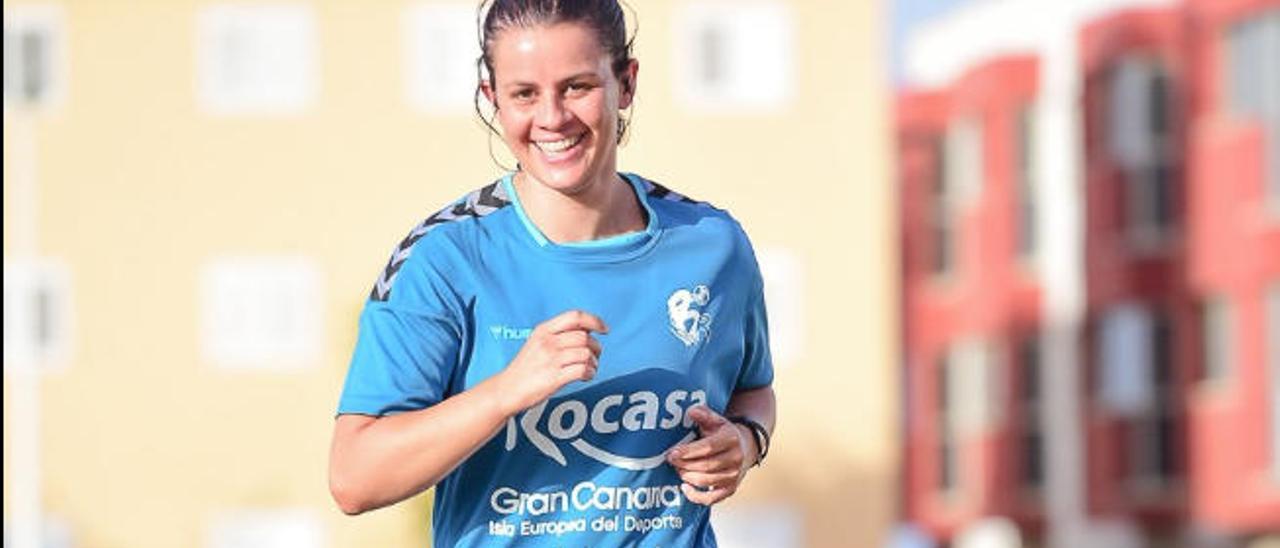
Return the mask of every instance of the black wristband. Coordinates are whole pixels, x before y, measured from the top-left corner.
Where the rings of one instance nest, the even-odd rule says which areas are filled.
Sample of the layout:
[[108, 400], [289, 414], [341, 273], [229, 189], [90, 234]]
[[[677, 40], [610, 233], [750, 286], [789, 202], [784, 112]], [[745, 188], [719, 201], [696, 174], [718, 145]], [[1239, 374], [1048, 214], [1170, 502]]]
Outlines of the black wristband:
[[754, 441], [758, 450], [758, 457], [753, 466], [759, 466], [764, 460], [768, 452], [770, 443], [770, 435], [766, 428], [758, 422], [745, 416], [729, 416], [725, 418], [734, 423], [744, 425], [752, 432]]

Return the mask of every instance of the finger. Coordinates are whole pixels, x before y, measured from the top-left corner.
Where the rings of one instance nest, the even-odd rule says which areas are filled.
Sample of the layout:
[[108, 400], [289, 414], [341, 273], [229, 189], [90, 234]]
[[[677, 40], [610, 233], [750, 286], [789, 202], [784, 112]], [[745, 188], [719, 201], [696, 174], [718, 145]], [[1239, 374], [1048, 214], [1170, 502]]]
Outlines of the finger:
[[587, 346], [592, 352], [597, 357], [601, 355], [602, 351], [602, 347], [600, 342], [596, 338], [588, 336], [587, 341]]
[[588, 381], [595, 377], [598, 368], [592, 363], [575, 363], [560, 369], [558, 374], [558, 378], [561, 385], [567, 384], [574, 381]]
[[736, 485], [738, 481], [738, 474], [735, 472], [725, 472], [712, 474], [700, 472], [681, 472], [680, 476], [684, 483], [705, 489], [709, 487], [714, 488], [726, 488]]
[[545, 326], [547, 332], [555, 334], [574, 329], [604, 333], [608, 333], [608, 328], [600, 318], [587, 312], [579, 310], [570, 310], [554, 317], [539, 326], [541, 328]]
[[729, 431], [726, 435], [725, 430], [720, 430], [697, 440], [673, 448], [668, 454], [672, 458], [681, 461], [706, 458], [732, 448], [737, 442], [736, 434]]
[[588, 363], [595, 364], [597, 360], [596, 355], [589, 349], [585, 347], [575, 347], [558, 351], [555, 358], [555, 363], [561, 364], [562, 366], [571, 364], [582, 363]]
[[681, 489], [687, 499], [692, 502], [707, 506], [714, 504], [728, 497], [732, 492], [729, 488], [716, 488], [706, 491], [700, 490], [686, 483], [681, 483]]
[[582, 330], [568, 330], [555, 335], [555, 341], [556, 348], [563, 349], [579, 347], [584, 347], [590, 349], [592, 353], [598, 356], [601, 351], [601, 346], [598, 340], [591, 336], [588, 331]]
[[741, 454], [730, 450], [726, 450], [703, 458], [693, 459], [672, 458], [669, 463], [678, 470], [682, 470], [702, 472], [735, 472], [739, 469], [743, 458]]
[[703, 405], [699, 405], [692, 408], [688, 411], [688, 416], [704, 435], [725, 424], [729, 424], [729, 421], [722, 416]]

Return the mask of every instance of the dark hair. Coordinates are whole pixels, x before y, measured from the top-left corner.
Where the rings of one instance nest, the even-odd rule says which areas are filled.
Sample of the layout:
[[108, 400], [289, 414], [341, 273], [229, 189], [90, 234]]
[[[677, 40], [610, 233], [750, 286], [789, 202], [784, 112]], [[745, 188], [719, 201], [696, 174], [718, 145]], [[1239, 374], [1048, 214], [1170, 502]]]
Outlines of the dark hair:
[[[496, 88], [492, 56], [492, 43], [498, 34], [510, 28], [527, 28], [565, 23], [581, 23], [594, 31], [600, 45], [610, 57], [612, 69], [625, 90], [631, 90], [632, 83], [622, 78], [632, 60], [631, 54], [634, 37], [627, 37], [626, 20], [622, 3], [618, 0], [482, 0], [477, 12], [481, 56], [477, 60], [478, 81], [487, 79], [491, 88]], [[481, 90], [478, 84], [474, 99], [476, 111], [483, 123], [495, 134], [499, 134], [491, 120], [486, 119], [480, 107]], [[619, 116], [618, 143], [622, 142], [628, 124], [626, 119]]]

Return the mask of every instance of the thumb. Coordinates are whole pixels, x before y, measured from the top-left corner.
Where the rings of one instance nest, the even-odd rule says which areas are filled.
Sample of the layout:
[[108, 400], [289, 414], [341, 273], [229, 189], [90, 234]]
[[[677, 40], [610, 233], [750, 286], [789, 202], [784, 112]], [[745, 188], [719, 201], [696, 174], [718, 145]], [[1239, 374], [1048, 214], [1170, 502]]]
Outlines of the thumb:
[[701, 432], [706, 433], [726, 423], [726, 419], [705, 406], [700, 405], [689, 409], [688, 415]]

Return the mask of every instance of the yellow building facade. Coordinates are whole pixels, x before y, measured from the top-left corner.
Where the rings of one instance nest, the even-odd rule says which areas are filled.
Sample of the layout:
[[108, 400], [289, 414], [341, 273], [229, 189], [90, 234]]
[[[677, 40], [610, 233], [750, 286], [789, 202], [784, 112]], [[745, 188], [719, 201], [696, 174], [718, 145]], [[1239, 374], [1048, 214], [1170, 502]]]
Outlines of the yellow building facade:
[[[429, 495], [354, 518], [342, 515], [327, 495], [326, 471], [331, 421], [355, 335], [356, 317], [392, 246], [426, 214], [503, 173], [489, 154], [507, 162], [500, 139], [486, 135], [462, 93], [475, 78], [454, 60], [466, 56], [473, 5], [441, 2], [217, 2], [123, 1], [5, 2], [4, 242], [5, 250], [5, 535], [17, 547], [33, 504], [50, 525], [40, 536], [73, 546], [419, 546], [429, 542]], [[880, 543], [896, 514], [897, 407], [896, 222], [888, 158], [888, 97], [879, 2], [649, 0], [632, 4], [638, 20], [639, 96], [619, 165], [734, 213], [760, 250], [776, 358], [779, 421], [771, 458], [715, 516], [726, 545], [746, 537], [780, 546], [868, 546]]]

